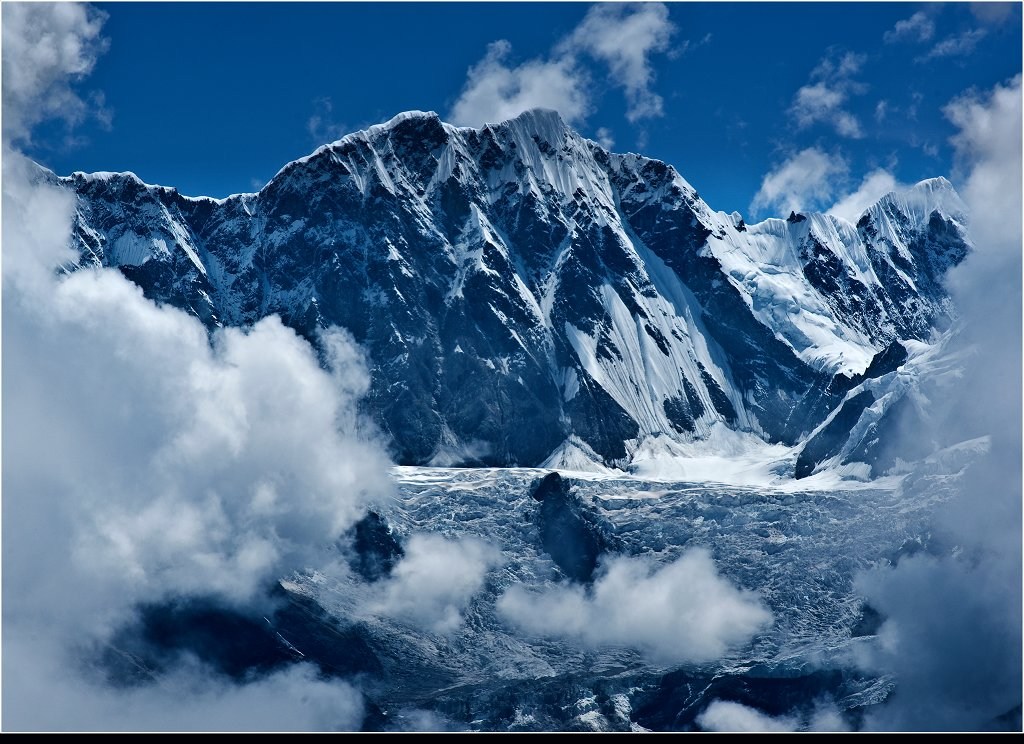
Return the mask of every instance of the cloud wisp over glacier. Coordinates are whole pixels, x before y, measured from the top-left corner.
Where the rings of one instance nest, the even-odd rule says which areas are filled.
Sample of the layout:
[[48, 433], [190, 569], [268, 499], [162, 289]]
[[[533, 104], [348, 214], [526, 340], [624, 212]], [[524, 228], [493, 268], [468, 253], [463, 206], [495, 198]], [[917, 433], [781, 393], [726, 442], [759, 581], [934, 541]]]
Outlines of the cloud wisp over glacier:
[[607, 559], [592, 587], [570, 584], [533, 592], [521, 586], [512, 587], [498, 600], [498, 612], [506, 621], [528, 633], [572, 640], [588, 647], [625, 646], [637, 648], [659, 663], [700, 662], [721, 658], [733, 647], [749, 642], [754, 635], [771, 624], [772, 615], [755, 594], [738, 588], [719, 573], [707, 549], [695, 548], [662, 567], [643, 559], [621, 556]]

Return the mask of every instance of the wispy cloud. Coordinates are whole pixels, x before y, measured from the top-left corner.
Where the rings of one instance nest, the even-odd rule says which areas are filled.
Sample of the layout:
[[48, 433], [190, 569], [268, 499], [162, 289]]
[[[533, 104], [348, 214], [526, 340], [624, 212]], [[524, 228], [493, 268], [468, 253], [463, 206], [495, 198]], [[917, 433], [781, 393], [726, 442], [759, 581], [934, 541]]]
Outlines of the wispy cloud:
[[918, 42], [924, 42], [930, 40], [935, 34], [935, 22], [927, 11], [918, 11], [908, 18], [897, 22], [892, 29], [885, 32], [883, 38], [886, 43], [893, 43], [903, 40], [908, 40]]
[[639, 649], [660, 662], [705, 661], [719, 658], [731, 648], [746, 642], [772, 622], [772, 615], [756, 594], [739, 589], [720, 574], [706, 549], [692, 549], [668, 565], [658, 566], [642, 558], [616, 557], [609, 559], [591, 589], [574, 584], [555, 587], [536, 593], [515, 585], [499, 598], [497, 610], [506, 621], [530, 634], [574, 640], [588, 647], [624, 646]]
[[962, 56], [968, 56], [973, 53], [979, 43], [987, 34], [987, 30], [983, 28], [967, 30], [957, 35], [951, 36], [941, 41], [931, 48], [928, 53], [915, 59], [918, 63], [935, 59]]
[[74, 86], [91, 72], [98, 58], [107, 49], [108, 41], [100, 35], [106, 15], [91, 6], [79, 3], [9, 3], [3, 10], [3, 45], [5, 64], [3, 68], [3, 137], [7, 142], [28, 140], [32, 126], [54, 117], [74, 126], [95, 110], [101, 118], [110, 116], [96, 95], [83, 99]]
[[907, 185], [899, 183], [890, 171], [878, 168], [865, 175], [860, 184], [854, 191], [840, 198], [833, 206], [829, 208], [827, 213], [844, 219], [855, 224], [862, 213], [888, 193], [905, 189]]
[[510, 62], [511, 44], [504, 39], [490, 44], [484, 58], [469, 70], [465, 87], [448, 115], [452, 122], [458, 125], [471, 126], [503, 121], [531, 108], [547, 108], [557, 110], [568, 123], [579, 122], [589, 113], [591, 105], [587, 88], [589, 77], [586, 71], [573, 56], [563, 56], [553, 59], [534, 59], [518, 64]]
[[830, 124], [840, 136], [855, 139], [863, 138], [864, 134], [860, 123], [856, 116], [843, 107], [850, 96], [864, 92], [866, 87], [854, 78], [866, 60], [866, 55], [848, 52], [838, 57], [831, 55], [822, 60], [811, 74], [811, 82], [797, 90], [789, 112], [799, 128], [805, 128], [817, 123]]
[[337, 140], [346, 134], [349, 130], [346, 124], [336, 121], [332, 100], [328, 97], [320, 97], [313, 102], [314, 112], [307, 121], [307, 130], [314, 144], [319, 145]]
[[448, 115], [455, 124], [472, 126], [509, 119], [528, 109], [538, 107], [555, 109], [569, 123], [581, 122], [592, 110], [592, 71], [582, 62], [585, 57], [593, 58], [607, 66], [609, 80], [625, 94], [628, 120], [634, 122], [663, 115], [663, 99], [653, 89], [655, 74], [651, 61], [652, 55], [668, 52], [670, 40], [676, 29], [669, 19], [669, 9], [662, 3], [600, 4], [592, 6], [578, 26], [555, 46], [547, 57], [533, 58], [517, 64], [511, 60], [512, 45], [504, 39], [491, 43], [484, 58], [470, 69], [463, 89]]
[[462, 624], [464, 611], [469, 601], [482, 588], [485, 574], [500, 562], [500, 551], [485, 542], [468, 537], [453, 541], [432, 533], [416, 533], [409, 539], [404, 556], [394, 569], [391, 576], [380, 588], [380, 597], [368, 605], [370, 613], [402, 619], [435, 633], [449, 634]]
[[734, 701], [715, 700], [697, 717], [696, 722], [703, 730], [713, 732], [762, 733], [805, 731], [834, 732], [848, 732], [851, 726], [844, 719], [833, 701], [824, 699], [819, 701], [810, 709], [809, 716], [806, 711], [794, 712], [787, 715], [771, 716], [755, 708]]
[[751, 213], [757, 214], [768, 209], [775, 210], [777, 214], [784, 215], [792, 211], [797, 212], [820, 208], [831, 202], [837, 192], [837, 183], [846, 178], [849, 166], [840, 154], [830, 154], [816, 147], [811, 147], [793, 154], [764, 176], [761, 185], [750, 206]]
[[654, 54], [666, 51], [675, 28], [670, 21], [668, 8], [661, 3], [630, 4], [600, 3], [592, 6], [582, 22], [559, 47], [569, 54], [585, 53], [607, 64], [611, 81], [623, 89], [627, 102], [627, 117], [632, 123], [641, 119], [661, 116], [663, 112], [663, 99], [651, 89], [655, 74], [649, 58]]

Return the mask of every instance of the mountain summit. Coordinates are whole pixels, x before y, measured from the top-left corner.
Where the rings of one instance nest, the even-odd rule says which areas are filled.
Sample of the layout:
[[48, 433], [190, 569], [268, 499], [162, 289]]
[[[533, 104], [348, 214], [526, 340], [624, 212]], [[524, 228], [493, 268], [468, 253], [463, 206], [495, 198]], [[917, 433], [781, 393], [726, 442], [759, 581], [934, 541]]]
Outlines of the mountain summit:
[[372, 381], [365, 409], [392, 439], [397, 462], [413, 464], [569, 465], [586, 459], [624, 465], [647, 437], [665, 436], [682, 443], [706, 438], [722, 427], [793, 445], [807, 438], [840, 407], [854, 382], [871, 376], [872, 360], [905, 341], [928, 341], [950, 322], [953, 311], [941, 277], [968, 252], [963, 205], [946, 179], [932, 179], [879, 200], [854, 224], [823, 214], [803, 214], [746, 225], [739, 215], [713, 211], [672, 166], [637, 154], [613, 154], [569, 128], [555, 112], [532, 109], [508, 121], [475, 129], [450, 126], [433, 113], [409, 112], [341, 139], [287, 165], [259, 192], [220, 199], [185, 197], [173, 189], [144, 184], [132, 174], [76, 174], [56, 180], [77, 195], [75, 241], [83, 265], [116, 266], [152, 299], [187, 309], [209, 326], [250, 324], [273, 313], [314, 343], [320, 327], [346, 327], [367, 351]]

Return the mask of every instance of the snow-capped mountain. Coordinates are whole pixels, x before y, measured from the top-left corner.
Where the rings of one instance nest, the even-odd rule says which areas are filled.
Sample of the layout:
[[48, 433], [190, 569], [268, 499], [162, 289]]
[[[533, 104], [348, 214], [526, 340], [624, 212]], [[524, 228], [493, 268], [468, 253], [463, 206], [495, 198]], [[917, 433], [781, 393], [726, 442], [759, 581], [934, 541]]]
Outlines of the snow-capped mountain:
[[555, 112], [536, 110], [482, 129], [452, 127], [432, 113], [410, 112], [339, 140], [287, 165], [259, 192], [220, 199], [185, 197], [172, 188], [146, 185], [131, 173], [74, 174], [57, 180], [78, 195], [75, 239], [84, 265], [116, 266], [155, 300], [187, 309], [209, 325], [245, 325], [273, 313], [312, 341], [320, 328], [335, 325], [348, 329], [367, 351], [372, 380], [366, 409], [393, 441], [398, 463], [576, 466], [585, 459], [622, 464], [648, 437], [665, 436], [682, 443], [706, 438], [723, 426], [787, 444], [818, 440], [797, 471], [808, 472], [847, 445], [821, 445], [821, 431], [839, 417], [844, 439], [860, 418], [837, 413], [865, 381], [892, 372], [903, 342], [933, 342], [954, 314], [941, 277], [967, 253], [964, 206], [947, 180], [932, 179], [878, 201], [854, 225], [829, 215], [800, 213], [747, 226], [739, 215], [713, 211], [671, 165], [637, 155], [611, 153], [567, 127]]

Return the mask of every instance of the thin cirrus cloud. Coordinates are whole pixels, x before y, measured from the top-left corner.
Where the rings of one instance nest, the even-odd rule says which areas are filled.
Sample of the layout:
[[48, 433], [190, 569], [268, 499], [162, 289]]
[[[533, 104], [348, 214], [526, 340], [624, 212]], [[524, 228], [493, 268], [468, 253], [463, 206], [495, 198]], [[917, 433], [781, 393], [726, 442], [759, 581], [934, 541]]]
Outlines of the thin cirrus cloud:
[[866, 60], [866, 55], [848, 52], [841, 55], [831, 54], [822, 60], [811, 73], [809, 83], [797, 90], [788, 112], [799, 128], [804, 129], [816, 124], [831, 125], [839, 136], [859, 140], [865, 136], [859, 119], [844, 107], [851, 96], [862, 93], [866, 90], [866, 86], [854, 79]]
[[528, 634], [567, 639], [592, 648], [623, 646], [637, 649], [659, 662], [701, 662], [720, 658], [734, 647], [746, 643], [772, 623], [772, 615], [756, 594], [740, 589], [720, 574], [708, 550], [700, 548], [688, 551], [671, 563], [659, 567], [646, 559], [620, 556], [608, 559], [600, 576], [589, 589], [574, 583], [533, 592], [519, 585], [511, 587], [497, 601], [498, 614], [507, 622]]
[[669, 19], [668, 7], [661, 3], [642, 4], [599, 4], [590, 8], [583, 20], [570, 34], [555, 45], [548, 57], [539, 57], [517, 64], [511, 60], [512, 48], [507, 39], [490, 43], [485, 57], [469, 70], [463, 89], [448, 116], [456, 125], [475, 126], [509, 119], [530, 108], [547, 108], [557, 110], [568, 123], [580, 123], [593, 109], [592, 73], [583, 61], [586, 56], [595, 59], [607, 66], [609, 80], [623, 91], [627, 104], [627, 119], [632, 123], [663, 115], [663, 99], [653, 89], [655, 74], [651, 62], [652, 55], [669, 51], [669, 43], [676, 29]]

